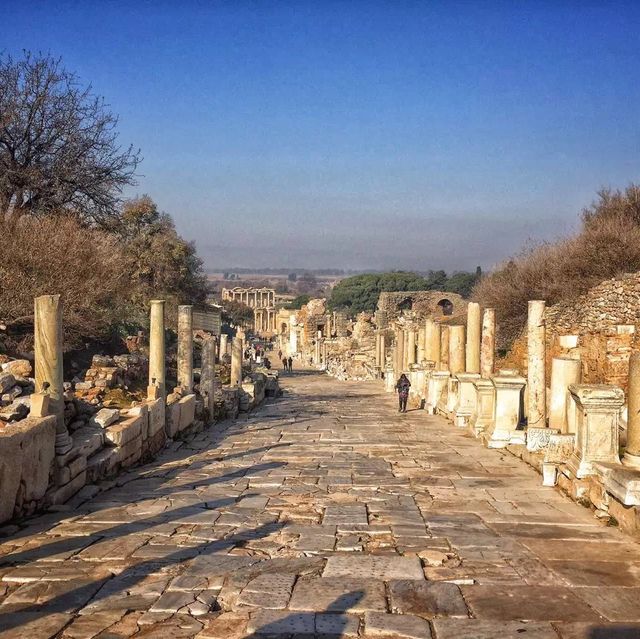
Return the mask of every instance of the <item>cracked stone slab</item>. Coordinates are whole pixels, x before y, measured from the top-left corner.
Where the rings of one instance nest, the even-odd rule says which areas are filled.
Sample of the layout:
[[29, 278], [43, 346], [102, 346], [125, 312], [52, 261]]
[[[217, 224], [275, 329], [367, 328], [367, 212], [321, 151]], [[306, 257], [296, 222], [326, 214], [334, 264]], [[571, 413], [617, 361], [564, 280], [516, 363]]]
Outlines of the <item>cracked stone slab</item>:
[[404, 557], [393, 555], [386, 556], [382, 555], [371, 555], [353, 556], [348, 555], [329, 557], [322, 577], [348, 577], [377, 579], [385, 581], [397, 579], [409, 579], [424, 580], [423, 570], [420, 561], [417, 557]]
[[427, 618], [444, 617], [468, 617], [467, 607], [458, 586], [454, 584], [445, 582], [429, 582], [413, 580], [400, 580], [390, 582], [389, 587], [392, 613], [400, 614], [413, 613]]

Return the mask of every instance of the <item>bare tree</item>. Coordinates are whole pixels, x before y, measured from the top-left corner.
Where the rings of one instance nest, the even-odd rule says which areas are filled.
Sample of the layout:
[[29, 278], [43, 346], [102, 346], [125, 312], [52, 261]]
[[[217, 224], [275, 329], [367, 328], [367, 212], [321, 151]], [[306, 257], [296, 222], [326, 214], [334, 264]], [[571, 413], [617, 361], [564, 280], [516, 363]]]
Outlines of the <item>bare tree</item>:
[[0, 216], [7, 220], [25, 214], [46, 215], [72, 208], [87, 221], [101, 224], [116, 214], [122, 188], [135, 183], [134, 174], [141, 157], [133, 148], [122, 149], [118, 144], [117, 119], [106, 107], [103, 99], [92, 94], [91, 87], [82, 87], [74, 74], [64, 69], [60, 60], [47, 55], [25, 52], [21, 60], [8, 56], [0, 57]]

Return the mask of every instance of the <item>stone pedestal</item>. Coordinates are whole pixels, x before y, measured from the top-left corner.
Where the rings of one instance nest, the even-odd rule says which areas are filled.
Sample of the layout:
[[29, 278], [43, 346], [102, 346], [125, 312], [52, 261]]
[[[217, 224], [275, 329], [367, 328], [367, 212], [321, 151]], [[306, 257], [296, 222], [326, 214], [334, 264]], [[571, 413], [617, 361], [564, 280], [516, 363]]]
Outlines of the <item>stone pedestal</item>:
[[465, 372], [465, 330], [464, 326], [449, 326], [449, 356], [448, 369], [452, 376]]
[[193, 391], [193, 333], [192, 306], [188, 305], [182, 305], [178, 307], [178, 324], [177, 367], [178, 385], [189, 394]]
[[485, 379], [490, 379], [494, 372], [495, 360], [495, 334], [496, 330], [495, 309], [491, 308], [486, 308], [483, 313], [480, 361], [480, 369], [481, 377]]
[[203, 399], [204, 406], [208, 413], [210, 422], [213, 422], [214, 412], [215, 390], [215, 367], [216, 337], [207, 337], [202, 344], [201, 362], [200, 393]]
[[242, 371], [243, 351], [244, 347], [243, 340], [238, 333], [232, 342], [231, 364], [230, 383], [230, 387], [237, 387], [241, 385], [242, 381]]
[[489, 436], [488, 447], [493, 448], [499, 448], [506, 447], [512, 439], [521, 421], [522, 413], [522, 395], [526, 380], [514, 371], [502, 370], [498, 375], [494, 375], [491, 379], [495, 388], [495, 398], [493, 428], [492, 432], [486, 431]]
[[618, 418], [619, 412], [624, 402], [624, 394], [621, 388], [607, 385], [570, 385], [569, 390], [576, 404], [576, 438], [574, 451], [568, 465], [570, 471], [574, 473], [577, 478], [582, 478], [596, 473], [593, 463], [600, 462], [619, 464], [619, 427]]
[[557, 482], [557, 475], [558, 467], [567, 463], [572, 455], [575, 442], [575, 437], [572, 435], [554, 433], [550, 436], [545, 452], [542, 469], [543, 469], [543, 486], [555, 486]]
[[165, 329], [164, 316], [165, 300], [152, 300], [150, 303], [150, 324], [149, 347], [149, 385], [158, 387], [160, 397], [164, 398], [166, 393], [165, 364]]
[[448, 371], [449, 361], [449, 326], [445, 325], [440, 325], [440, 357], [438, 369], [444, 371]]
[[630, 358], [629, 365], [628, 390], [627, 394], [628, 400], [627, 439], [626, 448], [622, 461], [624, 464], [634, 468], [640, 469], [640, 353], [633, 353]]
[[544, 318], [545, 308], [545, 301], [535, 300], [537, 301], [529, 301], [528, 310], [527, 343], [528, 373], [527, 395], [528, 399], [527, 425], [533, 427], [546, 427], [546, 389], [545, 366], [545, 322]]
[[72, 447], [72, 441], [64, 423], [63, 376], [63, 342], [62, 309], [59, 295], [43, 295], [34, 299], [34, 344], [35, 366], [35, 389], [37, 393], [45, 393], [49, 398], [48, 413], [56, 416], [56, 426], [55, 449], [57, 455], [65, 455]]
[[395, 374], [394, 370], [392, 366], [387, 365], [385, 369], [385, 391], [391, 393], [395, 392], [395, 385], [396, 381]]
[[475, 407], [472, 413], [470, 424], [476, 436], [480, 435], [486, 430], [492, 429], [494, 416], [495, 402], [495, 387], [491, 380], [482, 378], [474, 380], [474, 384], [476, 395]]
[[425, 321], [425, 360], [434, 361], [438, 365], [441, 359], [441, 325], [430, 318]]
[[454, 422], [456, 426], [463, 428], [469, 426], [471, 418], [476, 402], [476, 392], [474, 384], [480, 377], [479, 373], [464, 373], [457, 376], [459, 385], [458, 392], [458, 403], [455, 409]]
[[459, 402], [459, 383], [458, 376], [451, 375], [448, 379], [447, 388], [446, 414], [449, 419], [454, 420], [455, 412]]
[[567, 415], [568, 394], [568, 387], [573, 384], [579, 384], [581, 381], [581, 360], [565, 358], [553, 358], [551, 366], [551, 377], [549, 411], [549, 427], [558, 430], [563, 433], [568, 433]]
[[425, 397], [426, 371], [423, 365], [419, 364], [413, 364], [409, 366], [409, 374], [408, 376], [411, 384], [409, 398], [412, 406], [417, 407], [422, 407], [422, 403]]
[[439, 371], [433, 370], [428, 378], [426, 409], [431, 414], [436, 414], [438, 405], [441, 402], [443, 394], [446, 392], [448, 381], [450, 374], [448, 371]]
[[465, 363], [465, 369], [467, 373], [480, 374], [480, 353], [481, 331], [481, 321], [480, 304], [473, 302], [469, 302], [467, 309], [466, 351]]

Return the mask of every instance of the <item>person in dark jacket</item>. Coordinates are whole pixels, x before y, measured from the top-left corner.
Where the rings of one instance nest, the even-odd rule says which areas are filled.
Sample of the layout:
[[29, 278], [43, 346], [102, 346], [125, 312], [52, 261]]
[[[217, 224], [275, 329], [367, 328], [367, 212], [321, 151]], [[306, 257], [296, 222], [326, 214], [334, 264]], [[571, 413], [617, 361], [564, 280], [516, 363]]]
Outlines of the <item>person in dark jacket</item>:
[[398, 380], [395, 387], [398, 393], [399, 401], [399, 412], [403, 413], [407, 413], [407, 403], [408, 399], [409, 391], [411, 384], [409, 380], [403, 372]]
[[293, 360], [291, 356], [289, 356], [288, 361], [288, 368], [289, 372], [292, 372]]

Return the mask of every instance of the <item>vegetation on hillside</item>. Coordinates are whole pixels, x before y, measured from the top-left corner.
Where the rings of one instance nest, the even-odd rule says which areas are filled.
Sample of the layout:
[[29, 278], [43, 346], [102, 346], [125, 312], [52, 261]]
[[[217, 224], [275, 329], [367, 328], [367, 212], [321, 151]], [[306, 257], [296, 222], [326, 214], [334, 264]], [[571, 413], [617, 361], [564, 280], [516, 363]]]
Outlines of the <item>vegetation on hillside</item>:
[[329, 301], [330, 309], [345, 311], [353, 315], [363, 311], [370, 312], [375, 310], [380, 293], [387, 291], [409, 291], [438, 290], [458, 293], [464, 296], [468, 296], [480, 274], [479, 268], [475, 273], [455, 273], [448, 277], [445, 271], [431, 271], [425, 277], [412, 272], [396, 271], [387, 273], [358, 275], [341, 280], [333, 289]]
[[550, 305], [574, 299], [602, 281], [626, 272], [640, 271], [640, 186], [633, 184], [623, 191], [602, 190], [597, 195], [597, 199], [582, 212], [582, 227], [578, 235], [552, 243], [544, 243], [528, 248], [510, 259], [499, 268], [479, 281], [472, 296], [486, 306], [495, 308], [503, 346], [508, 346], [518, 335], [526, 324], [528, 300], [543, 299]]

